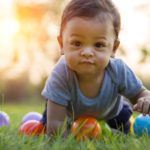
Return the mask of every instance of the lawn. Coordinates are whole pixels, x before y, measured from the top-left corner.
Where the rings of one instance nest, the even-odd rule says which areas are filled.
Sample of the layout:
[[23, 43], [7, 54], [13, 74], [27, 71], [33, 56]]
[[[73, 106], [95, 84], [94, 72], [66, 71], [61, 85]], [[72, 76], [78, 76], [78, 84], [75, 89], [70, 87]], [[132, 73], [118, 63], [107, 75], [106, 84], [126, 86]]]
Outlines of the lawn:
[[27, 114], [29, 112], [37, 112], [42, 114], [44, 110], [45, 106], [45, 104], [43, 103], [39, 103], [35, 104], [31, 103], [29, 104], [4, 104], [1, 106], [1, 110], [2, 110], [8, 114], [10, 118], [11, 124], [10, 128], [13, 129], [17, 126], [20, 126], [21, 122], [21, 120], [25, 114]]
[[[67, 139], [63, 139], [62, 140], [61, 135], [57, 135], [57, 140], [50, 143], [49, 140], [51, 139], [45, 134], [46, 135], [41, 135], [37, 137], [27, 136], [29, 137], [22, 136], [18, 134], [18, 130], [19, 130], [21, 124], [21, 120], [24, 115], [29, 112], [34, 111], [38, 112], [42, 114], [42, 113], [44, 109], [44, 103], [40, 104], [29, 104], [31, 105], [23, 104], [17, 104], [19, 105], [13, 104], [9, 105], [4, 103], [1, 107], [1, 109], [7, 113], [10, 117], [11, 123], [10, 127], [0, 128], [0, 150], [42, 150], [40, 149], [49, 150], [61, 150], [59, 149], [66, 150], [81, 150], [79, 149], [88, 150], [98, 150], [96, 149], [105, 150], [115, 150], [119, 149], [128, 150], [134, 150], [149, 149], [150, 145], [150, 139], [148, 135], [140, 137], [140, 138], [137, 137], [133, 134], [129, 134], [127, 135], [114, 133], [110, 135], [102, 135], [99, 140], [89, 140], [87, 139], [78, 143], [74, 138], [74, 137], [69, 134]], [[137, 113], [133, 115], [136, 117], [138, 115]]]

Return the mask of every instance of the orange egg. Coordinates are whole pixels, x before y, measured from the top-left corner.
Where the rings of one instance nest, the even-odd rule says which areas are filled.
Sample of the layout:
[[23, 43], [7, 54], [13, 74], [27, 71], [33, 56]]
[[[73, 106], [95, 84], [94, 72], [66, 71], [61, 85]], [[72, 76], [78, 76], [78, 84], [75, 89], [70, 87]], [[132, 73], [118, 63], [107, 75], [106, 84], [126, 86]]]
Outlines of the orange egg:
[[97, 140], [98, 139], [99, 139], [101, 134], [102, 134], [101, 128], [97, 120], [96, 119], [89, 116], [85, 116], [81, 117], [74, 121], [74, 122], [71, 129], [72, 135], [75, 135], [75, 137], [77, 141], [81, 141], [81, 139], [90, 138], [88, 139], [93, 139], [93, 138]]

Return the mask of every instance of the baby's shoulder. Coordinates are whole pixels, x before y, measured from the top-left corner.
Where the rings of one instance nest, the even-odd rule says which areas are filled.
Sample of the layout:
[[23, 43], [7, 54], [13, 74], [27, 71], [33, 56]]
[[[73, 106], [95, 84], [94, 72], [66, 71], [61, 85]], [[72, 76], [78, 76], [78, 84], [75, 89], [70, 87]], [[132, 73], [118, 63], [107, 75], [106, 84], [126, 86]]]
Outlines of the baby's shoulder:
[[61, 75], [65, 73], [66, 73], [67, 69], [66, 60], [65, 62], [65, 57], [63, 56], [61, 57], [60, 58], [54, 67], [52, 71], [52, 72], [56, 72]]
[[106, 69], [107, 69], [108, 72], [110, 76], [114, 81], [117, 85], [119, 79], [122, 79], [119, 77], [123, 76], [120, 74], [124, 74], [124, 73], [126, 70], [126, 65], [121, 59], [117, 58], [110, 58], [109, 62]]
[[109, 65], [113, 67], [117, 67], [116, 68], [123, 64], [124, 63], [122, 59], [118, 58], [110, 58], [109, 61]]
[[117, 76], [117, 75], [120, 71], [124, 70], [124, 66], [125, 64], [121, 59], [117, 58], [110, 58], [107, 68], [108, 71], [112, 73], [116, 76]]
[[51, 73], [53, 76], [62, 78], [63, 79], [67, 82], [68, 82], [68, 79], [69, 81], [71, 75], [73, 74], [71, 69], [67, 66], [65, 59], [65, 58], [63, 55], [58, 61], [54, 67]]

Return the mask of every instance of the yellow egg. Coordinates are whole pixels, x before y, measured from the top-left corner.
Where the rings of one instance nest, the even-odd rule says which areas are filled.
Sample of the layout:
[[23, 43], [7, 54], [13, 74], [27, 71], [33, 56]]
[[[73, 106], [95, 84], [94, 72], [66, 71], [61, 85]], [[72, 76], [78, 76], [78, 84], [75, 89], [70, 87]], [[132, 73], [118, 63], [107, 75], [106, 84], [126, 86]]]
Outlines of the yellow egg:
[[131, 114], [131, 116], [129, 120], [131, 124], [130, 129], [131, 132], [134, 133], [133, 126], [135, 120], [133, 116]]

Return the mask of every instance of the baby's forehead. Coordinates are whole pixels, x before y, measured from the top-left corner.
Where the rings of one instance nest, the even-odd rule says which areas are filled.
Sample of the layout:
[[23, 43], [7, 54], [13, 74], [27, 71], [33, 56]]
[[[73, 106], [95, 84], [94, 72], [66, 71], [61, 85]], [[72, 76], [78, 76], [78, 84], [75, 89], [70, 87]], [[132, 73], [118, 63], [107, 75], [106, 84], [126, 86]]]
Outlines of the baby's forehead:
[[69, 36], [76, 34], [87, 35], [87, 34], [95, 36], [98, 36], [100, 34], [104, 34], [104, 35], [109, 33], [110, 34], [115, 35], [114, 28], [112, 21], [109, 19], [92, 18], [87, 18], [75, 17], [73, 18], [69, 21], [68, 22], [65, 27], [63, 31], [63, 36], [64, 34], [68, 36]]
[[[86, 21], [87, 24], [93, 22], [93, 24], [105, 24], [105, 25], [109, 24], [110, 27], [111, 25], [114, 30], [113, 21], [111, 14], [107, 13], [103, 13], [102, 15], [102, 13], [94, 17], [77, 16], [76, 16], [72, 18], [71, 17], [69, 21], [68, 19], [68, 23], [67, 21], [66, 26], [67, 28], [69, 24], [69, 27], [72, 23], [72, 25], [76, 24], [80, 26], [82, 21]], [[64, 28], [65, 30], [65, 27]]]
[[87, 20], [91, 21], [91, 20], [95, 23], [99, 23], [97, 22], [102, 23], [112, 23], [113, 25], [113, 18], [111, 14], [107, 12], [102, 12], [97, 15], [92, 17], [91, 16], [87, 17], [89, 16], [75, 16], [69, 19], [66, 23], [66, 24], [71, 20], [76, 19], [74, 18], [78, 18], [82, 20], [82, 19], [85, 20], [89, 21]]
[[106, 22], [113, 23], [113, 18], [111, 14], [107, 12], [103, 12], [99, 13], [97, 16], [96, 15], [94, 19], [96, 20], [94, 21]]

